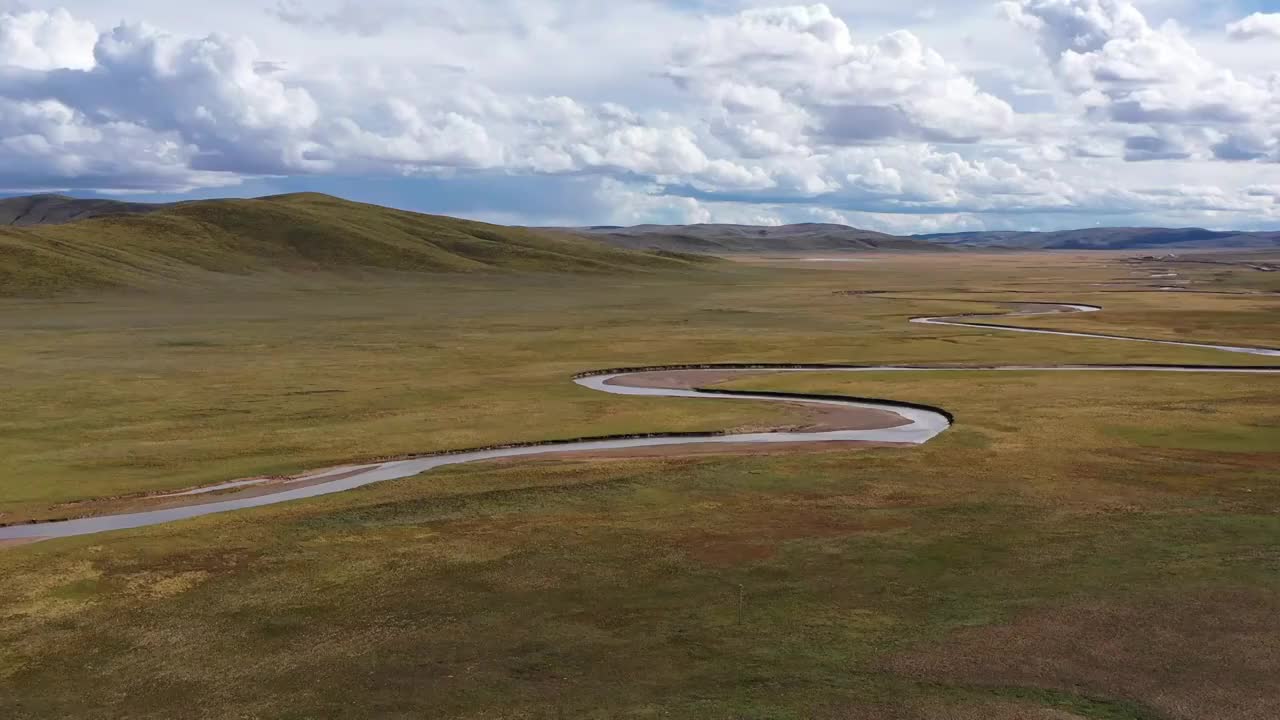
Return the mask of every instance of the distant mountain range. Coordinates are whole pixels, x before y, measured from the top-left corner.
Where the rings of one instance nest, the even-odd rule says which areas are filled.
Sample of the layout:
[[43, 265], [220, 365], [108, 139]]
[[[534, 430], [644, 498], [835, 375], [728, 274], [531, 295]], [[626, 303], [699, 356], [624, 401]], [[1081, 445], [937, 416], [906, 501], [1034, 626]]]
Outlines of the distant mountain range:
[[[1043, 250], [1262, 249], [1280, 248], [1280, 232], [1213, 231], [1200, 228], [1094, 228], [1050, 232], [986, 231], [899, 236], [834, 224], [810, 223], [779, 226], [758, 226], [723, 224], [612, 226], [545, 228], [539, 230], [588, 238], [622, 249], [710, 254], [882, 251], [927, 251], [970, 248]], [[0, 226], [56, 225], [102, 216], [137, 215], [165, 211], [191, 204], [144, 204], [101, 199], [78, 199], [55, 194], [0, 199]]]
[[1245, 248], [1256, 249], [1280, 248], [1280, 232], [1213, 231], [1197, 228], [1096, 228], [1049, 232], [989, 231], [898, 236], [833, 224], [801, 224], [770, 227], [707, 224], [703, 225], [560, 228], [566, 231], [597, 238], [615, 246], [633, 249], [661, 249], [685, 252], [712, 253], [747, 253], [880, 250], [931, 250], [965, 248], [1042, 250], [1085, 250], [1196, 249]]
[[1280, 248], [1280, 232], [1213, 231], [1200, 228], [1121, 228], [1117, 227], [1045, 232], [991, 231], [919, 235], [913, 237], [921, 240], [951, 246], [990, 248], [1085, 250], [1190, 249], [1242, 248], [1255, 249]]
[[630, 249], [655, 249], [691, 253], [697, 253], [826, 252], [890, 250], [938, 250], [941, 246], [912, 238], [907, 238], [835, 224], [812, 224], [757, 226], [722, 224], [708, 224], [673, 226], [645, 225], [630, 227], [599, 226], [583, 228], [559, 228], [559, 230], [594, 238], [615, 246]]

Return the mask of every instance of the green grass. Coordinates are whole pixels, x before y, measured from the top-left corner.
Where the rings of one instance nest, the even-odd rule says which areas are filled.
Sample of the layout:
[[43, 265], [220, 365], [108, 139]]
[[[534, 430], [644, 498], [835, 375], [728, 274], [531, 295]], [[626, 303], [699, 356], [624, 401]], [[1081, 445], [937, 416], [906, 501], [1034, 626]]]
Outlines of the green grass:
[[395, 210], [308, 193], [247, 200], [218, 200], [187, 203], [153, 214], [103, 217], [66, 225], [0, 229], [0, 296], [40, 296], [74, 291], [168, 287], [226, 282], [225, 276], [315, 273], [343, 274], [526, 271], [555, 272], [629, 272], [696, 267], [707, 263], [706, 258], [620, 250], [562, 233], [513, 228]]
[[[164, 526], [3, 549], [0, 563], [0, 700], [13, 717], [871, 718], [913, 720], [1260, 718], [1276, 715], [1280, 602], [1280, 456], [1273, 442], [1279, 378], [1258, 376], [950, 372], [934, 374], [808, 374], [746, 378], [728, 386], [883, 397], [940, 405], [957, 414], [957, 427], [926, 446], [736, 457], [547, 461], [461, 466], [338, 495]], [[787, 420], [779, 409], [750, 403], [623, 398], [577, 389], [568, 378], [579, 369], [672, 362], [1250, 362], [1260, 359], [1175, 348], [911, 325], [911, 315], [974, 311], [973, 297], [1093, 301], [1084, 288], [1113, 272], [1106, 258], [1001, 256], [978, 259], [897, 257], [831, 272], [728, 268], [712, 273], [580, 279], [464, 277], [318, 288], [303, 281], [218, 295], [100, 296], [80, 301], [10, 301], [0, 306], [11, 392], [0, 415], [0, 506], [11, 518], [66, 514], [60, 503], [311, 467], [384, 454], [609, 432], [747, 427]], [[942, 299], [894, 300], [832, 293], [861, 287]], [[1170, 295], [1167, 308], [1235, 314], [1237, 305], [1210, 308]], [[1239, 333], [1263, 336], [1272, 321], [1261, 315]]]

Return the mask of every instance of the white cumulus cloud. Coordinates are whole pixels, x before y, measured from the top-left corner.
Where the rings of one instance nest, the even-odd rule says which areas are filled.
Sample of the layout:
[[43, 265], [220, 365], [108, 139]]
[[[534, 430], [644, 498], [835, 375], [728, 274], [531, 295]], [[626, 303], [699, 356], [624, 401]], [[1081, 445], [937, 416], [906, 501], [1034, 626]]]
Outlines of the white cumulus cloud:
[[[1041, 49], [1063, 84], [1085, 110], [1113, 122], [1142, 126], [1125, 141], [1125, 157], [1131, 160], [1178, 160], [1200, 155], [1227, 161], [1255, 160], [1276, 161], [1275, 139], [1280, 136], [1280, 78], [1242, 75], [1215, 63], [1197, 50], [1180, 25], [1170, 22], [1158, 27], [1151, 26], [1144, 15], [1128, 0], [1018, 0], [1003, 3], [1004, 10], [1016, 23], [1037, 33]], [[1181, 141], [1170, 140], [1172, 135], [1182, 135]]]
[[1233, 39], [1240, 40], [1251, 40], [1261, 38], [1267, 38], [1280, 41], [1280, 13], [1266, 13], [1258, 12], [1230, 24], [1226, 27], [1228, 35]]
[[0, 67], [46, 70], [61, 68], [87, 69], [94, 65], [93, 49], [97, 39], [97, 31], [91, 23], [76, 19], [63, 9], [48, 11], [33, 10], [0, 15]]
[[719, 104], [729, 116], [742, 116], [750, 124], [782, 123], [792, 128], [805, 125], [825, 142], [837, 144], [894, 138], [966, 140], [999, 133], [1010, 124], [1013, 113], [1008, 103], [983, 91], [967, 76], [908, 31], [897, 31], [867, 42], [856, 42], [848, 25], [825, 5], [818, 5], [747, 10], [737, 15], [709, 20], [703, 33], [681, 46], [672, 59], [668, 74], [678, 83]]

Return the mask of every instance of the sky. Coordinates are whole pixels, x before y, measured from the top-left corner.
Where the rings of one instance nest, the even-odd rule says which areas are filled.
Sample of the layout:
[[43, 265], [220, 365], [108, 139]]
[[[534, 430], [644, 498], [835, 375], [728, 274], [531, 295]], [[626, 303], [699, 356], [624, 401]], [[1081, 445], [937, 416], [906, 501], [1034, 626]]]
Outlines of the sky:
[[814, 4], [745, 0], [233, 0], [197, 4], [157, 0], [0, 0], [0, 196], [47, 192], [153, 201], [316, 191], [403, 208], [511, 224], [562, 225], [722, 222], [760, 224], [834, 222], [894, 233], [1148, 225], [1280, 230], [1280, 0], [835, 0]]

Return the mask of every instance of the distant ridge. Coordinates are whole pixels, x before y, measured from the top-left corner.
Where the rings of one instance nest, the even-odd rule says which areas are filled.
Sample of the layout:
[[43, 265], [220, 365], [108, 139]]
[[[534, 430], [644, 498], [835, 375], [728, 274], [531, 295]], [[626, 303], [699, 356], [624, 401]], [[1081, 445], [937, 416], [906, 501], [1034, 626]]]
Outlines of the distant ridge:
[[632, 249], [656, 249], [692, 253], [749, 253], [825, 251], [936, 250], [940, 247], [933, 243], [835, 224], [808, 223], [778, 226], [756, 226], [725, 224], [670, 225], [643, 225], [631, 227], [598, 226], [583, 228], [557, 228], [600, 240], [616, 247]]
[[1243, 248], [1262, 249], [1280, 247], [1280, 232], [1214, 231], [1201, 228], [1092, 228], [1075, 230], [1043, 232], [993, 231], [931, 234], [912, 236], [922, 240], [955, 246], [1030, 249], [1102, 250]]
[[1280, 247], [1280, 232], [1214, 231], [1198, 228], [1095, 228], [1048, 232], [1016, 231], [984, 231], [898, 236], [841, 225], [811, 223], [777, 226], [718, 225], [714, 224], [621, 227], [603, 226], [560, 229], [601, 240], [617, 247], [637, 249], [654, 248], [697, 253], [741, 253], [958, 249], [969, 248], [1038, 250], [1212, 249], [1217, 248], [1266, 249]]
[[636, 272], [689, 268], [707, 263], [706, 258], [618, 249], [569, 234], [507, 227], [360, 204], [321, 194], [305, 193], [246, 200], [210, 200], [159, 206], [41, 197], [5, 201], [6, 211], [28, 209], [7, 226], [0, 226], [0, 295], [24, 296], [106, 288], [144, 288], [198, 284], [215, 276], [324, 273], [351, 274], [385, 271], [404, 273], [523, 272]]
[[21, 227], [67, 223], [107, 215], [150, 213], [164, 209], [166, 205], [124, 202], [108, 199], [82, 199], [54, 194], [41, 194], [28, 196], [0, 199], [0, 226], [14, 226]]

